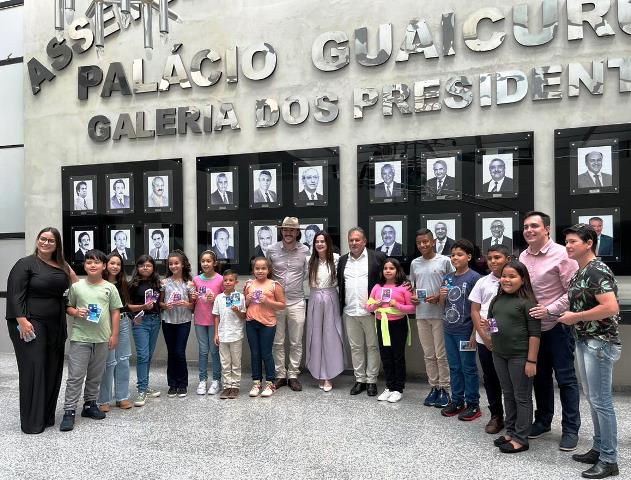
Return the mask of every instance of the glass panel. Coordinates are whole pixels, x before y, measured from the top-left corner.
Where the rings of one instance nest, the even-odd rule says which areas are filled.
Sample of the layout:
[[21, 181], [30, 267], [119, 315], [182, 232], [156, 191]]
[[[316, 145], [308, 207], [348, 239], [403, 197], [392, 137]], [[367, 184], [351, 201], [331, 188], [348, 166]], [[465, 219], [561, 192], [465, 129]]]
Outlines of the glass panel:
[[0, 149], [0, 170], [9, 174], [0, 175], [0, 192], [2, 192], [2, 201], [0, 201], [0, 233], [12, 233], [25, 231], [24, 210], [24, 194], [23, 190], [24, 178], [24, 149], [20, 147], [18, 148]]
[[8, 58], [14, 58], [23, 56], [24, 49], [23, 28], [23, 6], [19, 6], [0, 10], [0, 60], [4, 60]]

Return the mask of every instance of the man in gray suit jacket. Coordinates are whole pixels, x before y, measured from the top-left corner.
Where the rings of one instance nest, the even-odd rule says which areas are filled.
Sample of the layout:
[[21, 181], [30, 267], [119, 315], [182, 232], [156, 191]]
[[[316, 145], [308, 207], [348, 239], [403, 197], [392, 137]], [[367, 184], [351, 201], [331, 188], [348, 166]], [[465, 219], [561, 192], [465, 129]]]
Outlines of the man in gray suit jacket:
[[227, 190], [228, 188], [228, 179], [226, 174], [222, 172], [217, 175], [216, 180], [217, 189], [211, 193], [211, 205], [233, 204], [233, 193]]
[[254, 191], [254, 203], [269, 203], [276, 202], [277, 196], [274, 191], [269, 190], [271, 185], [272, 180], [272, 176], [269, 170], [262, 170], [259, 174], [258, 183], [259, 181], [259, 188]]
[[588, 170], [582, 174], [578, 175], [578, 188], [591, 188], [608, 187], [612, 186], [612, 175], [605, 173], [601, 173], [603, 158], [602, 153], [598, 151], [591, 151], [585, 157], [585, 164]]
[[381, 175], [383, 182], [376, 184], [375, 187], [374, 194], [376, 198], [396, 198], [401, 196], [401, 184], [394, 181], [395, 175], [394, 165], [387, 163], [381, 167]]
[[505, 176], [505, 162], [500, 158], [494, 158], [489, 165], [489, 172], [491, 176], [491, 180], [483, 184], [482, 191], [486, 193], [505, 192], [513, 192], [513, 179]]

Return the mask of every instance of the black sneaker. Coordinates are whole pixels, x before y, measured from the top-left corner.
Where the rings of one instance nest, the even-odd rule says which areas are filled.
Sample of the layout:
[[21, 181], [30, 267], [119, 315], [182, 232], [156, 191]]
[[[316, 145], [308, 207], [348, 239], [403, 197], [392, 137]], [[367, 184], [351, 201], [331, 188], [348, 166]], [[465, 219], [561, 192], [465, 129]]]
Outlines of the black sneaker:
[[75, 421], [75, 410], [66, 410], [64, 413], [63, 418], [60, 424], [60, 431], [69, 431], [73, 430]]
[[534, 422], [531, 427], [531, 430], [529, 435], [528, 436], [529, 439], [535, 439], [539, 438], [543, 435], [551, 431], [551, 427], [549, 426], [545, 426], [540, 423], [536, 422]]
[[97, 420], [106, 419], [106, 414], [99, 409], [95, 401], [85, 402], [80, 416], [90, 418]]
[[466, 409], [458, 415], [458, 419], [462, 421], [471, 421], [478, 418], [483, 414], [480, 410], [479, 406], [474, 406], [468, 405]]
[[452, 402], [451, 401], [448, 405], [441, 410], [441, 415], [448, 417], [451, 417], [457, 415], [463, 411], [465, 410], [465, 408], [464, 404], [462, 404], [458, 405]]
[[432, 387], [429, 393], [423, 402], [424, 406], [434, 406], [438, 397], [439, 393], [439, 389], [435, 387]]
[[177, 388], [173, 387], [169, 387], [167, 394], [168, 397], [171, 398], [175, 397], [177, 394]]
[[177, 396], [181, 398], [186, 397], [187, 395], [187, 388], [177, 388]]

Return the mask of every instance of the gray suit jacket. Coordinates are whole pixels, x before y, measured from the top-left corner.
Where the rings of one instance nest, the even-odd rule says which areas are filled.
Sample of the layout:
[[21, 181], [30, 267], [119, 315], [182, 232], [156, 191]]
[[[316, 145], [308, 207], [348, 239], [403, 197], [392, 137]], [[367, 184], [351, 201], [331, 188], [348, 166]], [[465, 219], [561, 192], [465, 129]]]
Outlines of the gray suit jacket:
[[[257, 203], [268, 203], [268, 201], [261, 192], [260, 189], [258, 189], [254, 191], [254, 202]], [[271, 199], [272, 203], [277, 201], [277, 197], [276, 193], [268, 189], [267, 193]]]
[[[587, 171], [582, 174], [578, 175], [578, 188], [599, 188], [597, 186]], [[600, 174], [601, 179], [602, 187], [608, 187], [612, 186], [612, 175], [604, 173]]]

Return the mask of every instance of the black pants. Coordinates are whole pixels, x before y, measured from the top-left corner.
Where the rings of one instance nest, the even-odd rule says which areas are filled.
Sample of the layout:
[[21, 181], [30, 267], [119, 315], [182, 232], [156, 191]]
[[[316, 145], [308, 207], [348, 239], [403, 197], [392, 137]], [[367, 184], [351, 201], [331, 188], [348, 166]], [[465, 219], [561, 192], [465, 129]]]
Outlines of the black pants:
[[17, 329], [18, 321], [10, 318], [7, 322], [10, 337], [14, 346], [19, 375], [20, 415], [21, 428], [24, 433], [35, 434], [43, 432], [46, 427], [54, 425], [56, 405], [62, 380], [66, 331], [57, 319], [50, 321], [31, 319], [32, 324], [37, 338], [29, 343], [22, 340]]
[[386, 387], [391, 391], [397, 391], [402, 393], [405, 386], [406, 374], [405, 353], [405, 349], [408, 332], [408, 321], [406, 316], [400, 319], [388, 321], [388, 325], [391, 343], [391, 346], [384, 346], [381, 330], [381, 320], [376, 320], [376, 326], [377, 330], [380, 354], [386, 379]]
[[489, 405], [489, 409], [492, 416], [497, 416], [503, 418], [504, 412], [502, 401], [502, 391], [500, 382], [494, 366], [492, 352], [482, 343], [477, 342], [478, 355], [483, 373], [483, 381]]
[[167, 349], [167, 380], [169, 387], [180, 388], [187, 388], [188, 384], [188, 372], [186, 358], [186, 347], [191, 327], [191, 322], [187, 322], [182, 324], [171, 324], [162, 322], [163, 333]]

